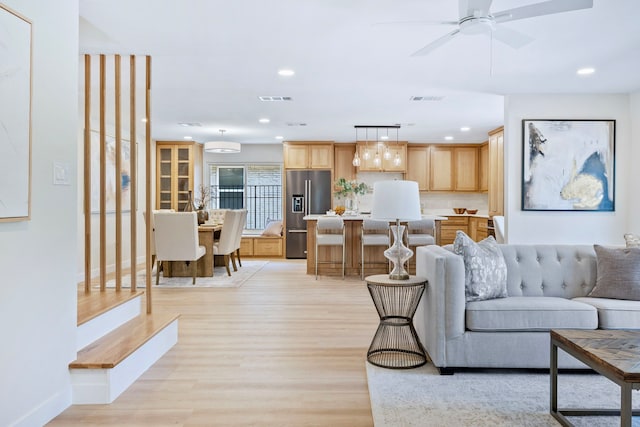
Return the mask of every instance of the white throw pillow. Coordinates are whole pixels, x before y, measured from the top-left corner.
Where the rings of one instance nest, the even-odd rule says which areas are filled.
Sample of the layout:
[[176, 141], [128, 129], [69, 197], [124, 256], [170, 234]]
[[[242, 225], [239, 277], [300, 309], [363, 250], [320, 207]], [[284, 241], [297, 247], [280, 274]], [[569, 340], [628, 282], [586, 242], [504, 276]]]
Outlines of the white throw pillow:
[[454, 253], [462, 256], [465, 268], [465, 293], [467, 302], [507, 297], [507, 269], [503, 254], [492, 235], [477, 243], [462, 231], [457, 231], [453, 247]]
[[626, 244], [626, 248], [631, 248], [640, 247], [640, 236], [635, 235], [630, 233], [624, 234], [624, 236]]
[[261, 235], [264, 236], [280, 237], [282, 234], [282, 230], [283, 226], [282, 221], [278, 221], [268, 220], [267, 225]]

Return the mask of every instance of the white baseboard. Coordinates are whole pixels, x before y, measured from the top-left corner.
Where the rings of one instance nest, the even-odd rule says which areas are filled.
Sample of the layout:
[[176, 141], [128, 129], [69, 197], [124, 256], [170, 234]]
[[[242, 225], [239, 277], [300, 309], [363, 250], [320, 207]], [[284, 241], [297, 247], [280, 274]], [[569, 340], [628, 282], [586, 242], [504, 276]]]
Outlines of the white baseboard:
[[178, 319], [176, 319], [127, 358], [112, 369], [70, 369], [73, 394], [73, 404], [110, 404], [164, 354], [178, 342]]
[[[91, 269], [91, 277], [94, 278], [99, 277], [100, 273], [99, 267]], [[84, 271], [77, 272], [77, 282], [83, 282], [85, 278], [84, 275]], [[111, 273], [115, 272], [115, 264], [110, 264], [106, 266], [106, 272]], [[146, 256], [139, 256], [137, 259], [136, 265], [144, 263], [146, 260]], [[130, 268], [131, 265], [130, 260], [123, 260], [122, 268]]]
[[23, 427], [42, 426], [46, 424], [61, 413], [71, 405], [72, 399], [71, 387], [68, 386], [64, 389], [59, 391], [51, 396], [26, 414], [18, 419], [8, 424], [11, 427]]

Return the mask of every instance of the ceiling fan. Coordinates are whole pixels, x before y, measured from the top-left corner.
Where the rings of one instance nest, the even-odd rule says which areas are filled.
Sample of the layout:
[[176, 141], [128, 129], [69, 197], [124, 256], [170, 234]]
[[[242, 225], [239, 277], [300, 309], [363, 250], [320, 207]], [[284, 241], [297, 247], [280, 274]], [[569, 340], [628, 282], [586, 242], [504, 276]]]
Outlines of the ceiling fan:
[[489, 9], [493, 0], [459, 0], [459, 21], [421, 22], [428, 24], [455, 25], [457, 28], [415, 52], [410, 56], [422, 56], [428, 54], [458, 35], [485, 34], [514, 48], [519, 48], [531, 42], [533, 38], [527, 35], [500, 25], [502, 23], [539, 16], [590, 8], [593, 7], [593, 0], [551, 0], [492, 13]]

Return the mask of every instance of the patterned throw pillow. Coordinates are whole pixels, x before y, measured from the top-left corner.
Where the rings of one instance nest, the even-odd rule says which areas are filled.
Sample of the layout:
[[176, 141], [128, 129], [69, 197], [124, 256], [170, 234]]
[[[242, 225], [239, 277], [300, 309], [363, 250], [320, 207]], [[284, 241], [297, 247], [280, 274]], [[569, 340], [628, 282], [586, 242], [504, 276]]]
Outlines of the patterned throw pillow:
[[626, 248], [631, 248], [640, 247], [640, 237], [636, 235], [629, 233], [623, 235], [626, 243]]
[[609, 248], [598, 245], [594, 245], [597, 263], [596, 265], [597, 273], [595, 286], [588, 296], [592, 297], [609, 298], [627, 300], [640, 300], [640, 247], [630, 248]]
[[457, 231], [453, 247], [454, 253], [462, 256], [465, 268], [465, 293], [467, 302], [507, 297], [507, 269], [503, 254], [493, 236], [488, 237], [480, 242], [474, 242], [468, 235], [461, 231]]

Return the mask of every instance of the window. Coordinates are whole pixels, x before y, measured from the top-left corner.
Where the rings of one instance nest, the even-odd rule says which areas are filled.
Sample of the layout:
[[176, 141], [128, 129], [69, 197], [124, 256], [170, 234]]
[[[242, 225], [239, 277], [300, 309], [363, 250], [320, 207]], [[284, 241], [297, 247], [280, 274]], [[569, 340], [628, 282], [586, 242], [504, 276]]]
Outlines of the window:
[[252, 164], [232, 166], [209, 164], [211, 193], [210, 208], [231, 209], [247, 208], [248, 213], [245, 228], [249, 230], [261, 230], [265, 228], [268, 219], [282, 219], [282, 169], [280, 165], [264, 165]]

